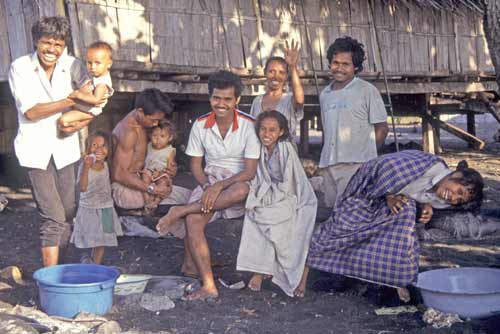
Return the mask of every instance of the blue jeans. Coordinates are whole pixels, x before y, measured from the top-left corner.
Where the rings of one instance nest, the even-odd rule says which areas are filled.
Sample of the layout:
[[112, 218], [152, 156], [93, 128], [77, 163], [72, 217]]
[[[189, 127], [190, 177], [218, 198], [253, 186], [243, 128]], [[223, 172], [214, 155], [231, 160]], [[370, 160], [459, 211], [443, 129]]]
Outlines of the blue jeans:
[[42, 219], [40, 226], [40, 231], [41, 247], [65, 246], [69, 240], [71, 232], [71, 222], [74, 216], [76, 207], [75, 196], [75, 174], [74, 163], [60, 169], [58, 171], [52, 158], [46, 170], [29, 168], [28, 173], [31, 182], [34, 198], [36, 202], [39, 213]]

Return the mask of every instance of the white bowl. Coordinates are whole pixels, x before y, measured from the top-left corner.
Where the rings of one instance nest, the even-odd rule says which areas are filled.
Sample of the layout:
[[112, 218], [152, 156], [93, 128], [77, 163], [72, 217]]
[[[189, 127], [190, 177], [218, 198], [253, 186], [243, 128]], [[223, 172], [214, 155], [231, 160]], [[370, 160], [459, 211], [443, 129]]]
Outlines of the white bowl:
[[455, 268], [432, 270], [420, 273], [418, 276], [418, 280], [415, 286], [420, 289], [422, 296], [425, 305], [446, 313], [458, 314], [461, 318], [482, 318], [498, 314], [500, 314], [500, 269], [476, 267], [466, 267], [462, 268]]
[[114, 294], [119, 295], [128, 295], [138, 293], [143, 293], [146, 287], [148, 282], [153, 276], [144, 274], [121, 274], [118, 278], [114, 290]]

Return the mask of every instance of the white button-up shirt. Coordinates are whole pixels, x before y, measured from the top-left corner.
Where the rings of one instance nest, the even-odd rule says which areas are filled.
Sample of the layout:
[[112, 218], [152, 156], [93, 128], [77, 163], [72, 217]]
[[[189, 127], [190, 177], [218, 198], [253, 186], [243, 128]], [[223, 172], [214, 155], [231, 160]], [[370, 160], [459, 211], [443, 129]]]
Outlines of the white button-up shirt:
[[192, 128], [190, 134], [186, 154], [190, 156], [203, 157], [204, 155], [207, 166], [213, 166], [222, 167], [231, 171], [235, 174], [243, 171], [245, 166], [244, 159], [258, 159], [260, 156], [260, 142], [256, 134], [253, 118], [249, 115], [238, 110], [233, 110], [234, 115], [233, 122], [224, 139], [221, 135], [217, 125], [214, 111], [197, 119]]
[[60, 112], [43, 119], [35, 121], [30, 121], [24, 116], [25, 112], [39, 103], [46, 103], [61, 100], [67, 97], [73, 90], [78, 88], [90, 79], [82, 63], [77, 59], [64, 52], [58, 60], [53, 73], [51, 81], [48, 80], [45, 70], [41, 67], [36, 53], [18, 58], [11, 65], [9, 73], [9, 84], [16, 103], [19, 127], [14, 143], [15, 151], [21, 166], [32, 168], [46, 169], [52, 156], [58, 170], [76, 161], [81, 157], [77, 132], [63, 139], [57, 137], [57, 119], [61, 116]]

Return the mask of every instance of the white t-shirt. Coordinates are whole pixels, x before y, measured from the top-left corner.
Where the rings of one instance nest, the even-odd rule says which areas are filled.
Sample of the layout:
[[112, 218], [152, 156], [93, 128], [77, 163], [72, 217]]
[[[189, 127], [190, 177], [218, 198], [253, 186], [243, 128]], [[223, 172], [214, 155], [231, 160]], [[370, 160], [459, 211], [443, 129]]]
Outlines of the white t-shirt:
[[39, 61], [36, 53], [18, 58], [12, 63], [9, 72], [9, 84], [16, 103], [19, 126], [17, 135], [14, 142], [15, 152], [21, 166], [32, 168], [46, 169], [52, 156], [58, 170], [76, 161], [81, 157], [77, 132], [65, 138], [57, 138], [57, 119], [63, 114], [59, 112], [41, 120], [31, 121], [24, 116], [25, 112], [39, 103], [47, 103], [65, 99], [74, 90], [79, 88], [89, 79], [86, 69], [78, 59], [63, 53], [57, 62], [50, 83]]
[[384, 103], [381, 96], [375, 86], [355, 76], [352, 81], [343, 88], [338, 90], [333, 90], [331, 84], [326, 87], [320, 95], [320, 102], [322, 122], [324, 133], [324, 144], [322, 149], [319, 167], [323, 168], [340, 163], [362, 163], [376, 157], [377, 153], [374, 124], [387, 122], [387, 115]]
[[193, 125], [190, 134], [186, 154], [192, 156], [200, 157], [205, 156], [206, 166], [214, 166], [226, 168], [236, 174], [244, 170], [244, 159], [258, 159], [260, 156], [260, 143], [256, 133], [253, 118], [249, 115], [238, 110], [233, 110], [234, 115], [233, 122], [224, 139], [221, 135], [215, 119], [215, 113], [212, 112], [197, 119]]

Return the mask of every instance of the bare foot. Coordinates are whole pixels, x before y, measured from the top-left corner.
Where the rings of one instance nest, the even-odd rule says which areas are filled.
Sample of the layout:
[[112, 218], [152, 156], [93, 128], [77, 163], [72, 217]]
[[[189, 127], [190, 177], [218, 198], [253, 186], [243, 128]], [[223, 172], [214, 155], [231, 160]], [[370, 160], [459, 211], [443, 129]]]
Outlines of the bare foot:
[[410, 297], [410, 293], [408, 289], [406, 288], [396, 288], [398, 295], [401, 301], [408, 303], [409, 302], [411, 298]]
[[250, 290], [258, 292], [259, 291], [261, 291], [261, 286], [263, 278], [263, 275], [261, 274], [254, 274], [251, 278], [247, 286]]
[[183, 212], [182, 207], [178, 206], [173, 206], [175, 207], [170, 208], [169, 212], [166, 215], [161, 218], [156, 226], [156, 228], [160, 235], [165, 235], [169, 232], [169, 228], [171, 224], [172, 224], [183, 216]]
[[210, 289], [203, 287], [201, 287], [201, 288], [187, 295], [184, 299], [187, 301], [197, 301], [195, 300], [203, 301], [207, 301], [212, 300], [218, 298], [218, 292], [216, 288]]
[[306, 288], [305, 284], [302, 284], [302, 281], [296, 289], [295, 288], [294, 295], [295, 297], [302, 298], [305, 296], [305, 292]]
[[299, 298], [303, 298], [305, 295], [306, 288], [309, 269], [307, 266], [305, 266], [301, 279], [298, 286], [297, 287], [294, 292], [294, 296], [298, 297]]

